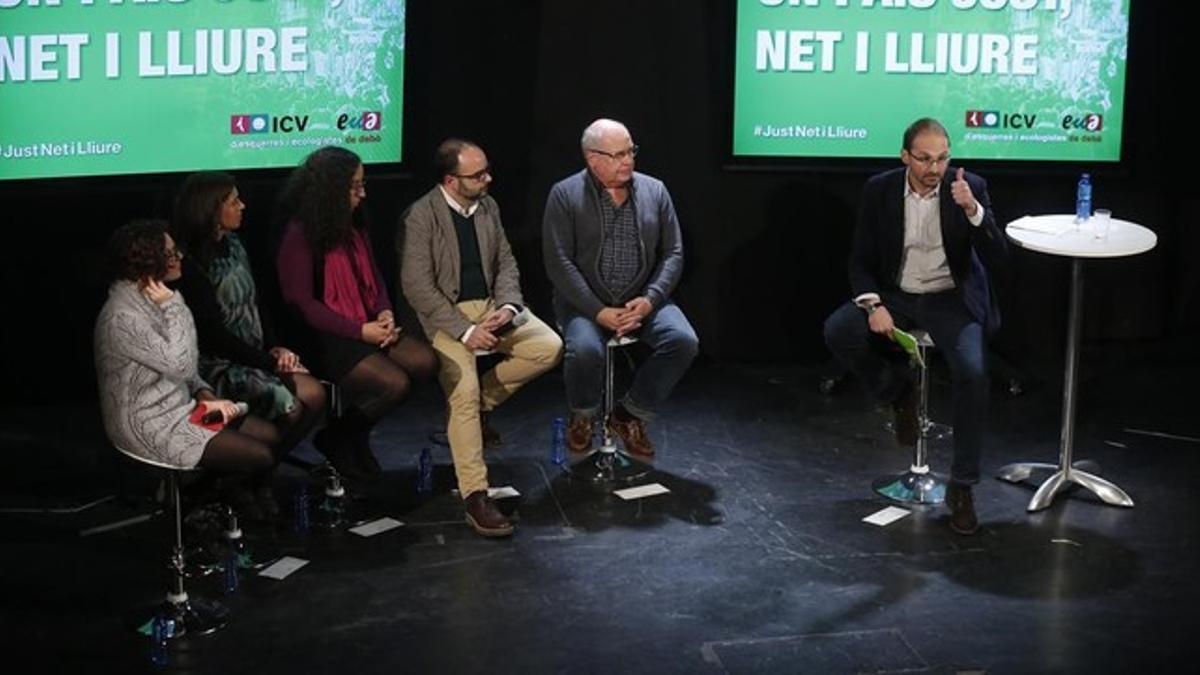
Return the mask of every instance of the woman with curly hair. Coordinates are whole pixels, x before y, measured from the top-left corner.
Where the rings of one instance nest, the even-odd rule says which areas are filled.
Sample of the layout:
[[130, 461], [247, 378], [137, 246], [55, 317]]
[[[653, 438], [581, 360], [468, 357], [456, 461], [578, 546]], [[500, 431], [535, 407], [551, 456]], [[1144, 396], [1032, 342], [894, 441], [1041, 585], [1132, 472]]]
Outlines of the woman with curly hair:
[[291, 173], [280, 199], [281, 213], [286, 222], [278, 251], [277, 267], [282, 297], [297, 312], [312, 335], [313, 352], [309, 358], [314, 372], [340, 385], [352, 405], [314, 437], [314, 444], [342, 474], [354, 480], [369, 480], [382, 470], [368, 443], [371, 428], [407, 396], [413, 380], [427, 380], [436, 372], [437, 358], [427, 343], [403, 334], [394, 316], [386, 285], [373, 256], [362, 204], [366, 196], [363, 163], [355, 153], [333, 145], [314, 151]]
[[108, 438], [120, 449], [159, 464], [181, 468], [206, 467], [219, 473], [254, 479], [268, 473], [277, 461], [275, 450], [281, 440], [276, 428], [258, 417], [243, 415], [238, 403], [217, 397], [212, 387], [197, 374], [198, 350], [193, 317], [180, 295], [164, 284], [179, 279], [182, 258], [162, 221], [134, 221], [117, 229], [108, 242], [108, 258], [113, 277], [107, 300], [98, 317], [94, 334], [95, 356], [103, 421]]
[[[326, 395], [319, 381], [307, 372], [298, 355], [276, 341], [268, 313], [260, 311], [259, 298], [246, 251], [237, 233], [242, 226], [244, 206], [233, 176], [222, 172], [197, 172], [186, 178], [176, 198], [172, 232], [183, 253], [182, 276], [177, 283], [195, 320], [200, 353], [199, 374], [214, 387], [219, 396], [248, 402], [250, 411], [276, 424], [282, 436], [279, 452], [285, 456], [314, 426], [325, 408]], [[261, 512], [250, 516], [278, 516], [269, 476], [254, 488]]]

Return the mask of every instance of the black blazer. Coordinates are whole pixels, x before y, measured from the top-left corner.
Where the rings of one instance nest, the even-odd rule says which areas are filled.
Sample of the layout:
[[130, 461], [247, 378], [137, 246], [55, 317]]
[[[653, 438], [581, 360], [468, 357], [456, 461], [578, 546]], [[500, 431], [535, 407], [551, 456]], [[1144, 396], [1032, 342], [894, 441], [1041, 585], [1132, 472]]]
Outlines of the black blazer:
[[[983, 211], [983, 219], [979, 226], [972, 226], [961, 208], [952, 199], [950, 188], [958, 169], [948, 166], [941, 184], [939, 198], [942, 240], [955, 288], [974, 318], [990, 332], [999, 327], [999, 311], [987, 276], [1000, 273], [1007, 254], [1007, 243], [996, 224], [985, 179], [965, 171], [964, 177]], [[906, 167], [901, 167], [870, 177], [863, 190], [861, 205], [848, 267], [853, 296], [899, 290], [898, 286], [904, 238], [904, 198]]]

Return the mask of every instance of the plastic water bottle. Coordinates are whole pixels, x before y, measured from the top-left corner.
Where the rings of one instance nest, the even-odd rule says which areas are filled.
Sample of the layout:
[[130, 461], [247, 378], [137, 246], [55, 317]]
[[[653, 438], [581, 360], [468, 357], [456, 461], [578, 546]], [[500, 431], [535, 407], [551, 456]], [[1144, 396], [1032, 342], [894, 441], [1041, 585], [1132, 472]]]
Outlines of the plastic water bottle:
[[1076, 212], [1075, 223], [1082, 223], [1088, 220], [1092, 214], [1092, 186], [1089, 173], [1083, 173], [1077, 185]]
[[417, 492], [419, 496], [426, 497], [432, 494], [433, 490], [433, 479], [432, 475], [433, 469], [431, 453], [430, 449], [427, 447], [422, 449], [419, 457], [417, 471]]
[[553, 465], [562, 466], [566, 464], [565, 440], [566, 424], [564, 417], [555, 417], [553, 423], [551, 453], [550, 461]]
[[324, 491], [324, 498], [319, 508], [321, 526], [329, 528], [336, 528], [341, 526], [345, 519], [346, 504], [345, 499], [346, 493], [339, 476], [335, 473], [329, 476]]
[[165, 667], [169, 661], [168, 641], [174, 634], [175, 623], [174, 619], [160, 614], [155, 616], [151, 624], [150, 643], [150, 657], [153, 664], [158, 667]]
[[309, 497], [307, 484], [302, 482], [294, 497], [293, 506], [294, 517], [293, 524], [293, 531], [300, 534], [307, 533], [310, 527], [309, 514]]
[[227, 546], [223, 562], [222, 577], [222, 589], [225, 594], [230, 595], [236, 592], [240, 586], [239, 572], [240, 556], [237, 546]]

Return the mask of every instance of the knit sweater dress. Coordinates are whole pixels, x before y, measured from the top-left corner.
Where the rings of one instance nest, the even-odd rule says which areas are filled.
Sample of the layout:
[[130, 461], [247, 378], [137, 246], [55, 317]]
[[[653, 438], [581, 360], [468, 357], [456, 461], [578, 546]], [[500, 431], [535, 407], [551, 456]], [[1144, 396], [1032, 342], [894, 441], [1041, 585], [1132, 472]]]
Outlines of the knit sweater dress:
[[119, 449], [155, 463], [181, 468], [193, 468], [199, 462], [206, 444], [217, 433], [189, 421], [188, 417], [195, 405], [195, 395], [198, 390], [211, 388], [197, 374], [198, 357], [197, 338], [192, 316], [178, 291], [161, 307], [143, 295], [134, 281], [118, 280], [110, 286], [108, 299], [98, 317], [94, 333], [94, 351], [104, 427], [109, 438]]

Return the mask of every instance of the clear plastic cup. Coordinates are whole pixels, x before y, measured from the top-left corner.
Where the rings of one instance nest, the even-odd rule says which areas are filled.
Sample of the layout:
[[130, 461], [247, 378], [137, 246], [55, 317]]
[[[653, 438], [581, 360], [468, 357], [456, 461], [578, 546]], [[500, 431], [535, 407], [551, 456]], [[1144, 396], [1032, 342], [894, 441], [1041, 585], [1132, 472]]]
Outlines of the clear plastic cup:
[[1091, 222], [1094, 239], [1107, 239], [1111, 223], [1111, 210], [1107, 209], [1095, 209]]

